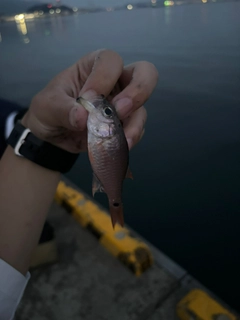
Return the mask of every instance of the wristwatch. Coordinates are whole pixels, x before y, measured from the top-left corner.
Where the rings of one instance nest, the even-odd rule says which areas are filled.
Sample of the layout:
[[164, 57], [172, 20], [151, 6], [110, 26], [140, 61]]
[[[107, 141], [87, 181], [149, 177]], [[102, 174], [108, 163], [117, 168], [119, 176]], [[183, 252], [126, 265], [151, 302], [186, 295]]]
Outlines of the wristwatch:
[[71, 153], [66, 151], [51, 144], [36, 137], [30, 130], [31, 129], [26, 128], [18, 121], [12, 131], [8, 139], [7, 138], [7, 143], [13, 148], [16, 155], [24, 157], [29, 160], [39, 165], [48, 169], [64, 173], [68, 172], [74, 164], [80, 154]]

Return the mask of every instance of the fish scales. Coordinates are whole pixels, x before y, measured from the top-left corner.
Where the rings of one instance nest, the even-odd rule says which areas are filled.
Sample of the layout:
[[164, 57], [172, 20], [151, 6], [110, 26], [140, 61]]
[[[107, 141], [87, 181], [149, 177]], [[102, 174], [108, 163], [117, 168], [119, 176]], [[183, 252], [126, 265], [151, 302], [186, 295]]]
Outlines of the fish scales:
[[[115, 198], [116, 201], [121, 201], [122, 183], [125, 177], [128, 163], [128, 158], [125, 153], [120, 150], [126, 148], [124, 141], [119, 142], [119, 139], [111, 138], [112, 141], [108, 141], [107, 146], [103, 143], [99, 144], [89, 143], [88, 148], [89, 156], [92, 160], [92, 167], [93, 171], [97, 177], [102, 183], [102, 185], [105, 191], [110, 198]], [[116, 154], [116, 145], [119, 152], [120, 156]], [[125, 169], [122, 170], [122, 167], [125, 162]], [[120, 144], [123, 143], [123, 145]]]
[[87, 124], [88, 130], [88, 152], [89, 158], [93, 171], [93, 195], [98, 191], [107, 193], [109, 203], [109, 207], [113, 226], [118, 222], [123, 226], [124, 222], [123, 215], [123, 206], [121, 197], [123, 181], [128, 171], [128, 165], [129, 153], [128, 146], [122, 126], [115, 109], [104, 97], [98, 97], [92, 102], [88, 101], [81, 97], [76, 100], [89, 112]]

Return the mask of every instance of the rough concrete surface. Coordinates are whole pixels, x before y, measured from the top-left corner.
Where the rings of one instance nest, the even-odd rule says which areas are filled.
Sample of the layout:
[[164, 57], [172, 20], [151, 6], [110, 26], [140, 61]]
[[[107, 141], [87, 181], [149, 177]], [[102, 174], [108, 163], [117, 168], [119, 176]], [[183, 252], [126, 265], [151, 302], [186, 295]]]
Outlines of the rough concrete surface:
[[16, 320], [30, 319], [35, 320], [76, 319], [97, 320], [114, 319], [137, 320], [147, 319], [151, 316], [158, 305], [170, 295], [177, 285], [177, 279], [162, 268], [155, 264], [139, 278], [135, 276], [115, 258], [108, 253], [98, 242], [94, 236], [84, 229], [63, 209], [53, 203], [50, 213], [49, 220], [55, 228], [57, 241], [59, 249], [59, 262], [53, 265], [43, 267], [31, 272], [31, 278], [16, 314]]
[[106, 250], [91, 233], [80, 226], [65, 210], [54, 203], [50, 210], [48, 221], [54, 226], [59, 254], [59, 261], [54, 264], [39, 268], [31, 273], [31, 278], [25, 292], [16, 314], [16, 320], [121, 320], [178, 320], [176, 313], [176, 303], [193, 288], [199, 288], [208, 293], [230, 311], [234, 312], [221, 301], [170, 259], [150, 244], [146, 242], [150, 247], [154, 257], [154, 265], [141, 276], [137, 277]]
[[[192, 289], [200, 289], [205, 292], [211, 297], [221, 304], [221, 306], [225, 308], [233, 314], [239, 319], [237, 312], [229, 307], [224, 301], [222, 301], [194, 278], [187, 273], [179, 282], [179, 284], [177, 288], [171, 292], [171, 293], [164, 301], [160, 301], [159, 305], [155, 307], [157, 308], [154, 312], [147, 320], [180, 320], [177, 316], [176, 310], [176, 306], [181, 299]], [[204, 304], [201, 308], [207, 308]]]

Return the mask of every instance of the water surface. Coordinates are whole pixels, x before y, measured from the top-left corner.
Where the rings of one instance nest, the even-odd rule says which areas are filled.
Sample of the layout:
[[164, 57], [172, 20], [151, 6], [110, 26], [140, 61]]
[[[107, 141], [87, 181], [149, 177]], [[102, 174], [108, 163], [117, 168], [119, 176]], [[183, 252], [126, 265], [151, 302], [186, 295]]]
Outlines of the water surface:
[[[99, 48], [109, 48], [117, 51], [122, 55], [126, 64], [138, 60], [147, 60], [155, 64], [159, 72], [160, 78], [156, 90], [146, 105], [148, 112], [148, 120], [144, 139], [131, 153], [131, 167], [135, 180], [125, 182], [124, 189], [125, 219], [128, 224], [185, 268], [200, 281], [232, 306], [239, 309], [240, 265], [240, 237], [239, 233], [240, 217], [240, 125], [240, 21], [239, 16], [240, 2], [221, 3], [169, 7], [157, 9], [146, 9], [63, 17], [27, 22], [27, 34], [23, 35], [14, 22], [0, 24], [1, 39], [0, 48], [0, 96], [28, 105], [33, 95], [43, 88], [54, 75], [73, 63], [84, 54]], [[91, 171], [86, 155], [81, 155], [76, 165], [68, 175], [73, 181], [87, 192], [91, 194]], [[97, 199], [106, 204], [105, 197], [98, 194]]]

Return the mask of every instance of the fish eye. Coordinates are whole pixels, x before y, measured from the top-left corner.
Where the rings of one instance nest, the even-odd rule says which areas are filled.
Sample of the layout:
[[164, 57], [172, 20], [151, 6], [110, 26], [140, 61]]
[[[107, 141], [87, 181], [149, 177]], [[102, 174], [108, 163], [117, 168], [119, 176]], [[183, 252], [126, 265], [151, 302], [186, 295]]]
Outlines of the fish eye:
[[107, 106], [104, 110], [104, 111], [107, 116], [110, 116], [112, 114], [112, 110], [108, 107]]

